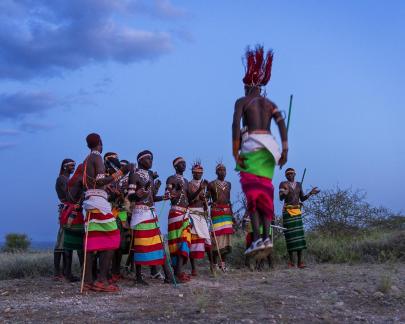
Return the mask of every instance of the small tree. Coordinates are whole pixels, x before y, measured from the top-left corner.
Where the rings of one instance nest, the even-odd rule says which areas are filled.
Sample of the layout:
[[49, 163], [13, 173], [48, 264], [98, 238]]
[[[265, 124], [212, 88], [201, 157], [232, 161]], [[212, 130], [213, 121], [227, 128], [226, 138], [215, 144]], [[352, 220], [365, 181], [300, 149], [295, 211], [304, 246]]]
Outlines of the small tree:
[[377, 220], [383, 220], [394, 215], [391, 211], [383, 207], [375, 208], [365, 201], [366, 195], [362, 190], [343, 189], [336, 187], [337, 188], [322, 191], [317, 195], [311, 198], [306, 202], [304, 207], [306, 224], [310, 229], [320, 231], [334, 235], [347, 233], [366, 228], [372, 224]]
[[25, 234], [24, 234], [11, 233], [6, 235], [6, 240], [5, 245], [3, 249], [4, 252], [15, 252], [24, 251], [28, 250], [28, 249], [31, 244], [31, 242], [27, 235]]

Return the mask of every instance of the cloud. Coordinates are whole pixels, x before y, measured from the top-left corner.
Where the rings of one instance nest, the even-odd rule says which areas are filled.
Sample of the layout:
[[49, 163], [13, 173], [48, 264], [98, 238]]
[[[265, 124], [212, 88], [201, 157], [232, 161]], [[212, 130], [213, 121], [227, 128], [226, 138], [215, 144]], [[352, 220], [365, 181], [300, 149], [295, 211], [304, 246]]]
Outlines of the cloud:
[[15, 129], [0, 129], [0, 136], [16, 136], [21, 134], [21, 132]]
[[15, 92], [17, 93], [5, 94], [0, 94], [0, 117], [5, 119], [16, 120], [22, 119], [29, 115], [33, 115], [40, 114], [47, 111], [57, 107], [62, 104], [55, 96], [48, 92]]
[[25, 132], [32, 133], [36, 133], [36, 132], [49, 130], [54, 128], [56, 126], [53, 124], [46, 123], [32, 122], [23, 122], [19, 127], [20, 130]]
[[[136, 14], [144, 14], [160, 18], [167, 18], [171, 19], [183, 16], [185, 11], [174, 6], [167, 0], [144, 1], [134, 0], [26, 0], [16, 1], [8, 0], [0, 5], [0, 78], [21, 80], [61, 74], [65, 70], [75, 70], [92, 63], [112, 61], [123, 63], [130, 63], [145, 60], [153, 60], [173, 50], [173, 37], [170, 32], [158, 31], [150, 31], [134, 28], [132, 24]], [[125, 23], [127, 17], [131, 18], [129, 23]]]
[[152, 1], [132, 1], [131, 7], [134, 11], [143, 13], [155, 18], [162, 19], [175, 19], [184, 17], [187, 15], [187, 11], [185, 9], [174, 6], [169, 0], [156, 0]]
[[16, 146], [17, 145], [16, 143], [8, 142], [0, 142], [0, 151], [12, 148]]

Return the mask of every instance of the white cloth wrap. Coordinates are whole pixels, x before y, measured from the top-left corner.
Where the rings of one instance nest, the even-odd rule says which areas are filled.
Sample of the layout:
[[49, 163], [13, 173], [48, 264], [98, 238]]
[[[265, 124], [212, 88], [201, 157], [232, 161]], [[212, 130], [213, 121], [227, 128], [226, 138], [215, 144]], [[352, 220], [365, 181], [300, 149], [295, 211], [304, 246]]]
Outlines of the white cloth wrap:
[[131, 223], [130, 225], [132, 229], [134, 229], [136, 225], [137, 225], [145, 221], [150, 220], [155, 218], [154, 209], [151, 207], [144, 205], [136, 205], [133, 209], [132, 214]]
[[247, 153], [252, 152], [263, 148], [267, 149], [273, 156], [277, 165], [281, 156], [280, 149], [273, 135], [269, 134], [250, 134], [247, 132], [242, 135], [241, 153]]
[[[190, 207], [189, 210], [189, 215], [192, 221], [192, 225], [191, 232], [192, 234], [196, 234], [201, 238], [205, 239], [208, 244], [211, 244], [211, 237], [209, 231], [207, 222], [205, 217], [199, 214], [200, 213], [204, 213], [204, 209], [201, 207]], [[193, 212], [197, 211], [199, 213], [198, 214]]]
[[97, 209], [104, 215], [113, 213], [112, 212], [111, 205], [107, 200], [108, 195], [107, 194], [104, 190], [98, 189], [88, 189], [85, 194], [85, 199], [83, 202], [83, 207], [86, 211], [88, 210]]

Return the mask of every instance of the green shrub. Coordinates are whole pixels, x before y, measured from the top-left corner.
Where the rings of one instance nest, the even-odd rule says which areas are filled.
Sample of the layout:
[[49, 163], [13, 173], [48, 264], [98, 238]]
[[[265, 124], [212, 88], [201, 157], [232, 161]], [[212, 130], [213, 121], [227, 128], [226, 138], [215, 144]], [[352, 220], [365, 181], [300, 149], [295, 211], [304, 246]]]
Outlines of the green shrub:
[[[405, 261], [405, 230], [400, 230], [394, 231], [373, 229], [369, 230], [360, 231], [356, 234], [351, 234], [335, 236], [327, 235], [321, 232], [306, 232], [307, 249], [304, 253], [305, 261], [311, 263], [347, 263], [370, 262], [401, 262]], [[245, 262], [244, 249], [245, 251], [245, 236], [239, 232], [234, 238], [233, 246], [233, 250], [228, 260], [232, 265], [239, 268], [244, 266]], [[279, 233], [275, 235], [274, 242], [273, 255], [272, 259], [275, 264], [285, 264], [288, 259], [288, 255], [283, 234]]]
[[27, 251], [31, 244], [30, 240], [26, 234], [11, 233], [6, 235], [6, 240], [3, 249], [4, 252], [10, 252]]
[[20, 253], [0, 253], [0, 280], [13, 279], [29, 277], [48, 276], [52, 275], [53, 269], [53, 254], [50, 252], [24, 252]]

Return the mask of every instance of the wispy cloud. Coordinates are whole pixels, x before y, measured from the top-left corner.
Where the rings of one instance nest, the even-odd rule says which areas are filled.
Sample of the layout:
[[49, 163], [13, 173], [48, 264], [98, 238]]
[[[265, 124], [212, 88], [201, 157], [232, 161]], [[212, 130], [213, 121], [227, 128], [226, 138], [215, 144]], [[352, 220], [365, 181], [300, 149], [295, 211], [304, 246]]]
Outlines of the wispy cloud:
[[14, 147], [17, 146], [17, 143], [7, 142], [0, 142], [0, 151], [9, 149]]
[[0, 129], [0, 136], [6, 136], [11, 137], [16, 136], [21, 134], [22, 133], [18, 130], [14, 129]]
[[167, 0], [144, 1], [134, 0], [57, 0], [15, 1], [9, 0], [0, 5], [0, 78], [20, 80], [60, 74], [65, 70], [74, 70], [96, 62], [114, 61], [122, 63], [129, 63], [144, 60], [151, 60], [171, 51], [173, 47], [173, 35], [169, 32], [138, 29], [124, 22], [123, 16], [139, 14], [171, 19], [183, 16], [185, 12]]
[[41, 131], [46, 131], [55, 128], [55, 125], [53, 124], [48, 123], [32, 122], [23, 122], [19, 127], [20, 130], [25, 132], [34, 133]]
[[0, 94], [0, 117], [13, 120], [18, 120], [30, 115], [40, 114], [44, 112], [57, 107], [61, 105], [61, 103], [55, 96], [48, 92], [15, 92], [17, 93], [5, 94]]

